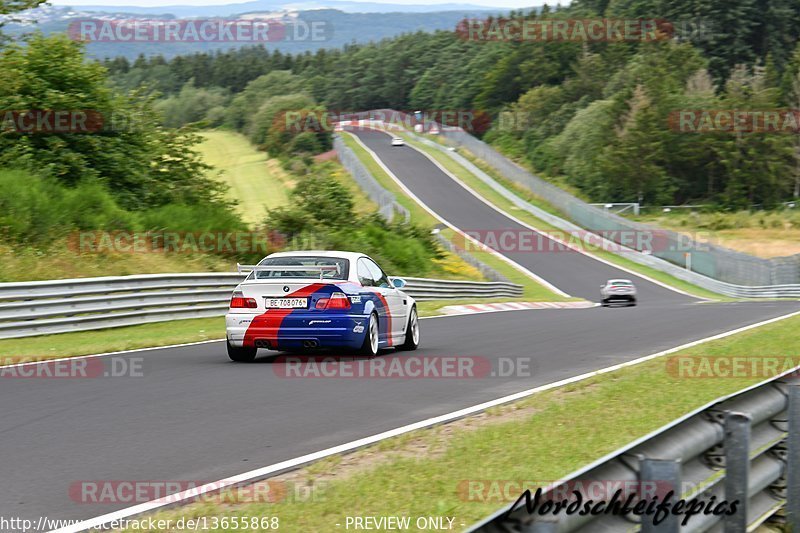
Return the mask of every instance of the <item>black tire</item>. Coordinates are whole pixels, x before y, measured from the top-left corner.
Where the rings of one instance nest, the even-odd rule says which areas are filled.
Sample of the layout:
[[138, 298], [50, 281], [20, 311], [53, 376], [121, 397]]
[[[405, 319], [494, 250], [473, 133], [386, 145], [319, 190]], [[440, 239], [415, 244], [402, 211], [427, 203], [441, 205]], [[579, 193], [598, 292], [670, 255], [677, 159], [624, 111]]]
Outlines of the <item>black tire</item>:
[[406, 351], [413, 351], [418, 348], [420, 335], [419, 330], [419, 321], [416, 307], [414, 306], [409, 314], [409, 321], [406, 330], [406, 335], [403, 344], [397, 346], [397, 350]]
[[359, 354], [370, 358], [377, 356], [379, 343], [379, 325], [377, 313], [372, 312], [369, 319], [366, 329], [364, 340], [361, 347], [358, 351]]
[[606, 300], [605, 299], [601, 301], [601, 306], [606, 307], [607, 307], [611, 304]]
[[253, 347], [236, 347], [226, 342], [228, 355], [231, 360], [237, 362], [251, 362], [256, 358], [257, 348]]

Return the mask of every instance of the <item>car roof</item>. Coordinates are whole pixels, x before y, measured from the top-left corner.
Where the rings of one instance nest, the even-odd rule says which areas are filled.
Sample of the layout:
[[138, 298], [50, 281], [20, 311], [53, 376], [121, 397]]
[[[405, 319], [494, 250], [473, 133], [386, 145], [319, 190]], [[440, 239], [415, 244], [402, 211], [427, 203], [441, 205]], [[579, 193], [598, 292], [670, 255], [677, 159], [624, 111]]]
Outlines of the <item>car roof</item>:
[[607, 282], [612, 284], [617, 283], [625, 283], [632, 284], [634, 283], [630, 280], [626, 279], [611, 279]]

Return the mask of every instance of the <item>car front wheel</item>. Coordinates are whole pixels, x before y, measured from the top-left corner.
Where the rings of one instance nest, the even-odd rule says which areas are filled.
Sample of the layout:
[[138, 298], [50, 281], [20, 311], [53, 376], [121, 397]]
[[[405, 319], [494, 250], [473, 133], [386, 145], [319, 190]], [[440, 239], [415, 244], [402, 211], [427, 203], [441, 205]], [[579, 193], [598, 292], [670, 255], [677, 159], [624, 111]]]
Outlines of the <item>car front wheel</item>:
[[360, 354], [371, 358], [377, 356], [379, 343], [379, 326], [377, 314], [373, 312], [370, 316], [363, 343], [359, 351]]
[[412, 307], [407, 328], [405, 339], [402, 345], [398, 346], [397, 350], [411, 351], [416, 350], [419, 345], [420, 334], [419, 329], [419, 321], [416, 307]]

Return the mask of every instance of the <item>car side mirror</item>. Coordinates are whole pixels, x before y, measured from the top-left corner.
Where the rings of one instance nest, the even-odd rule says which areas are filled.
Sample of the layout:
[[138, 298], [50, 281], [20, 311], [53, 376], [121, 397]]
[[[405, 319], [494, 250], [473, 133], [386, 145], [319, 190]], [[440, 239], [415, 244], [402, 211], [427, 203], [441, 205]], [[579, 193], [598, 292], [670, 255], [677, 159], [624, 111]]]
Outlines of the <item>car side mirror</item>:
[[406, 286], [406, 282], [404, 279], [400, 278], [391, 278], [392, 284], [395, 288], [400, 289], [404, 288]]

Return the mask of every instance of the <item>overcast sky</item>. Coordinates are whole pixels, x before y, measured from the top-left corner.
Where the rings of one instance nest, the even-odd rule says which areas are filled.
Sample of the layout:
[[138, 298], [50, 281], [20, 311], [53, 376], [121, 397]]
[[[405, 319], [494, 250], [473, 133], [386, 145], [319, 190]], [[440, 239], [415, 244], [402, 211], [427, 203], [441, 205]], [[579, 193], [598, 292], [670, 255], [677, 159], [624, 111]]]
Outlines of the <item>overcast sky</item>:
[[[226, 1], [222, 0], [49, 0], [52, 5], [108, 5], [157, 6], [180, 5], [216, 5], [242, 3], [247, 0]], [[528, 7], [545, 3], [545, 0], [363, 0], [368, 2], [392, 4], [425, 4], [460, 3], [494, 7]], [[326, 0], [314, 0], [323, 5]], [[562, 0], [562, 4], [569, 4], [569, 0]], [[552, 0], [548, 3], [554, 4], [558, 2]], [[287, 4], [291, 4], [291, 0], [286, 0]]]

